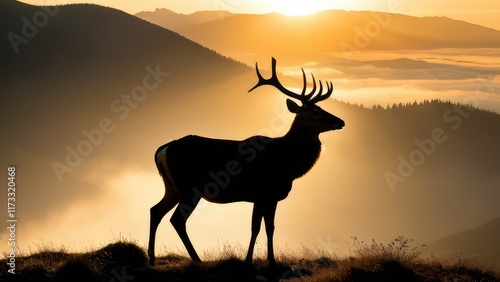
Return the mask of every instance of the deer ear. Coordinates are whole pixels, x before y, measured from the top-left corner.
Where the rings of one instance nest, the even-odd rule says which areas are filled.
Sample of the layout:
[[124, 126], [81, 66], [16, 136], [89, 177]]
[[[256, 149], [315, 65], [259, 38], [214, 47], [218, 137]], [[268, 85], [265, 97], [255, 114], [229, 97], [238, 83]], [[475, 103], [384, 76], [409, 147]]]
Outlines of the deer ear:
[[288, 110], [293, 113], [299, 113], [301, 108], [299, 105], [298, 105], [293, 101], [289, 99], [286, 100]]

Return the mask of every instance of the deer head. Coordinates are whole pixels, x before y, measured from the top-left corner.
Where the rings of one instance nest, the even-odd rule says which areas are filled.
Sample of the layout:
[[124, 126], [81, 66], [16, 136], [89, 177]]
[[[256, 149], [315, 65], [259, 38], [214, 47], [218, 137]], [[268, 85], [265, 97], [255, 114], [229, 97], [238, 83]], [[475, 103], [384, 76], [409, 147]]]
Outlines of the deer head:
[[345, 122], [341, 119], [327, 112], [315, 104], [318, 102], [327, 99], [333, 93], [333, 86], [331, 82], [326, 83], [327, 88], [325, 93], [323, 93], [323, 84], [321, 80], [319, 82], [319, 91], [316, 93], [317, 84], [313, 74], [311, 74], [313, 81], [313, 87], [311, 91], [306, 94], [307, 86], [306, 74], [302, 68], [303, 80], [303, 91], [299, 94], [291, 91], [285, 88], [278, 80], [276, 69], [276, 60], [273, 56], [272, 61], [272, 73], [271, 78], [265, 79], [260, 73], [256, 62], [256, 71], [259, 80], [255, 86], [249, 90], [249, 92], [260, 86], [267, 85], [273, 86], [289, 97], [296, 99], [302, 102], [302, 105], [300, 106], [288, 98], [286, 102], [289, 111], [297, 115], [294, 121], [294, 125], [302, 129], [306, 129], [318, 134], [325, 131], [341, 129], [345, 126]]

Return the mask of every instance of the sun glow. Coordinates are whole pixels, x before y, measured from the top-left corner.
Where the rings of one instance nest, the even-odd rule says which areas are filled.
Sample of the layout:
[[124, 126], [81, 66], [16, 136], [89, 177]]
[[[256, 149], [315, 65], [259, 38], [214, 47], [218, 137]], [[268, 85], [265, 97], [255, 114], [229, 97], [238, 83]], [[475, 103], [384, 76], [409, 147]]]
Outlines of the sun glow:
[[277, 12], [289, 16], [299, 16], [312, 14], [323, 10], [327, 9], [326, 1], [321, 0], [313, 1], [289, 0], [277, 0], [272, 2], [272, 9]]

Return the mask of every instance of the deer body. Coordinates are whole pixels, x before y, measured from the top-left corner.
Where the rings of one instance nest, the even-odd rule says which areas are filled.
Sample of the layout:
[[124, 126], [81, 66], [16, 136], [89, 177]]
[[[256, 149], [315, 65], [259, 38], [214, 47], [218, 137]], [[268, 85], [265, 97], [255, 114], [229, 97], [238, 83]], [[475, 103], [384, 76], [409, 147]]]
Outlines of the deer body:
[[217, 203], [228, 203], [242, 201], [254, 203], [251, 238], [246, 260], [251, 263], [256, 239], [263, 217], [268, 237], [268, 259], [271, 266], [275, 265], [273, 246], [274, 218], [277, 202], [286, 198], [292, 187], [293, 180], [302, 176], [312, 168], [319, 156], [321, 150], [320, 133], [330, 130], [341, 129], [344, 125], [343, 121], [318, 107], [314, 103], [328, 97], [333, 89], [329, 86], [329, 93], [322, 95], [322, 84], [316, 101], [311, 98], [312, 94], [304, 95], [305, 87], [301, 96], [286, 91], [277, 81], [275, 70], [275, 61], [273, 57], [273, 77], [265, 81], [257, 70], [259, 82], [256, 86], [272, 84], [289, 96], [300, 99], [303, 103], [302, 107], [288, 99], [287, 106], [296, 116], [289, 131], [283, 137], [273, 138], [262, 136], [254, 136], [241, 141], [214, 139], [190, 135], [163, 145], [156, 151], [155, 160], [158, 169], [164, 180], [166, 191], [164, 198], [151, 209], [150, 239], [148, 253], [150, 257], [150, 263], [154, 264], [154, 245], [157, 226], [168, 211], [178, 205], [170, 221], [179, 235], [192, 259], [196, 261], [200, 260], [186, 232], [186, 221], [201, 198]]
[[[211, 202], [220, 203], [227, 203], [240, 201], [255, 202], [261, 199], [280, 201], [288, 195], [293, 180], [305, 174], [313, 166], [319, 155], [321, 147], [320, 139], [310, 138], [301, 134], [289, 134], [279, 138], [271, 138], [263, 136], [256, 136], [240, 141], [213, 139], [190, 135], [166, 144], [158, 149], [157, 158], [166, 155], [168, 165], [177, 187], [192, 187], [191, 191], [176, 191], [180, 196], [185, 197], [193, 193]], [[195, 175], [199, 177], [191, 177]]]

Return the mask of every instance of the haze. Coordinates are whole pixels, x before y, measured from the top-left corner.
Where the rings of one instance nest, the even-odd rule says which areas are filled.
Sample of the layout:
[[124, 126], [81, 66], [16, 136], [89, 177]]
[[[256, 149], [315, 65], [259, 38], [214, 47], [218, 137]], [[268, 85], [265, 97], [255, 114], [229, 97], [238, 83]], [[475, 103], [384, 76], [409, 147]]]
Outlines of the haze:
[[[167, 1], [153, 0], [133, 2], [106, 0], [96, 0], [91, 3], [120, 9], [128, 13], [133, 14], [143, 11], [151, 11], [157, 8], [166, 8], [178, 13], [189, 14], [199, 11], [224, 10], [234, 13], [243, 13], [258, 14], [276, 12], [291, 15], [307, 14], [324, 10], [340, 9], [345, 10], [365, 10], [387, 12], [396, 7], [401, 7], [403, 14], [419, 16], [445, 16], [455, 19], [467, 21], [500, 30], [500, 24], [498, 17], [500, 10], [500, 3], [495, 0], [468, 1], [464, 0], [444, 0], [440, 1], [424, 0], [417, 1], [405, 0], [394, 0], [390, 1], [380, 0], [371, 1], [357, 0], [330, 0], [292, 1], [280, 0], [234, 1], [219, 0], [211, 1], [196, 0], [190, 1], [171, 0]], [[86, 3], [78, 1], [58, 0], [26, 0], [21, 2], [37, 5], [56, 5], [76, 3]]]

